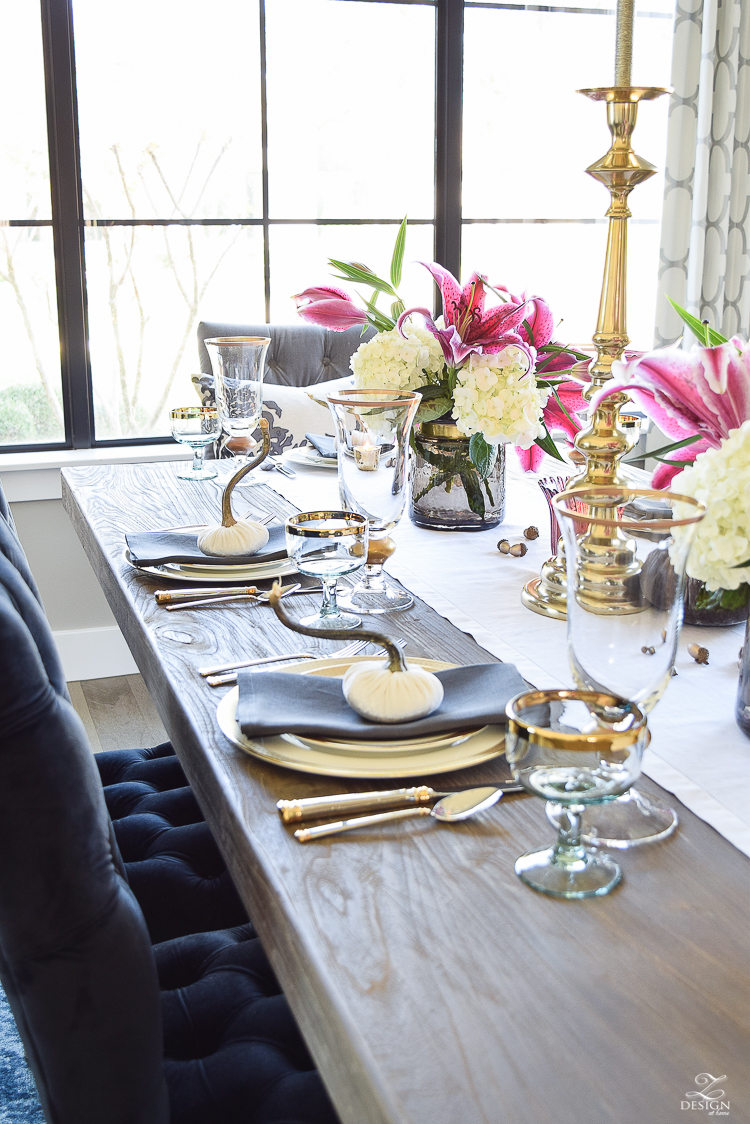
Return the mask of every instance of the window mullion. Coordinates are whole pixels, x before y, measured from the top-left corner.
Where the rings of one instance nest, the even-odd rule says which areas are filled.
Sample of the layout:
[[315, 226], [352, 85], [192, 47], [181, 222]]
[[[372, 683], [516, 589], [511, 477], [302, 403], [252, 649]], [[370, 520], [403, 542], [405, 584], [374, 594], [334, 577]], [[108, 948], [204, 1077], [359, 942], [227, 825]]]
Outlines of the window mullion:
[[459, 277], [461, 245], [462, 103], [463, 87], [463, 38], [464, 0], [438, 0], [437, 8], [436, 79], [436, 156], [435, 179], [435, 260]]
[[45, 74], [52, 214], [61, 356], [63, 399], [67, 443], [76, 448], [90, 448], [94, 442], [94, 424], [91, 388], [84, 262], [83, 211], [80, 165], [72, 16], [72, 0], [41, 0], [42, 28]]

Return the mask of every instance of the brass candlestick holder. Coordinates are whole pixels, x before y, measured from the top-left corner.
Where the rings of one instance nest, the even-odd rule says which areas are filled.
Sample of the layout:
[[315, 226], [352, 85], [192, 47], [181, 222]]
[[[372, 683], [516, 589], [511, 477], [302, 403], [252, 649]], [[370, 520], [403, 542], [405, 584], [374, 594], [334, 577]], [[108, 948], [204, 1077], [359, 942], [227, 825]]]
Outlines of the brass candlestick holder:
[[[606, 155], [587, 169], [587, 173], [608, 187], [611, 199], [607, 215], [609, 222], [603, 281], [596, 330], [592, 339], [597, 353], [589, 369], [590, 382], [582, 393], [588, 401], [612, 379], [612, 364], [622, 357], [629, 342], [626, 329], [627, 293], [627, 221], [631, 216], [627, 201], [631, 190], [657, 172], [654, 166], [634, 153], [631, 140], [636, 121], [639, 102], [653, 100], [670, 91], [662, 88], [618, 85], [578, 91], [593, 100], [605, 102], [612, 143]], [[574, 446], [586, 461], [583, 473], [568, 483], [579, 485], [605, 486], [626, 483], [618, 462], [637, 444], [640, 426], [637, 416], [620, 414], [620, 410], [628, 400], [627, 394], [620, 392], [605, 397], [589, 414], [589, 426], [577, 435]], [[559, 549], [542, 567], [541, 576], [527, 583], [522, 592], [524, 606], [537, 613], [558, 619], [566, 619], [565, 562], [563, 551]], [[618, 82], [622, 67], [618, 65]]]

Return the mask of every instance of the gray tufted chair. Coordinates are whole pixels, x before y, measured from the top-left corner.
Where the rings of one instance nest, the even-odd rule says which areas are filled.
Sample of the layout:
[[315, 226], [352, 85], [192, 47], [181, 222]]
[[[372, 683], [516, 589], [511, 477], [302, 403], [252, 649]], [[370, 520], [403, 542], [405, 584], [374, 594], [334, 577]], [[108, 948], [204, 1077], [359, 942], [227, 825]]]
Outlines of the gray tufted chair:
[[211, 322], [200, 322], [197, 331], [201, 375], [211, 376], [212, 370], [209, 355], [204, 343], [206, 339], [223, 336], [270, 336], [271, 342], [267, 355], [265, 383], [295, 386], [308, 386], [346, 376], [351, 373], [349, 363], [350, 357], [363, 341], [375, 334], [374, 329], [369, 328], [363, 333], [359, 327], [336, 333], [314, 325], [302, 324], [276, 326], [263, 324], [248, 325]]

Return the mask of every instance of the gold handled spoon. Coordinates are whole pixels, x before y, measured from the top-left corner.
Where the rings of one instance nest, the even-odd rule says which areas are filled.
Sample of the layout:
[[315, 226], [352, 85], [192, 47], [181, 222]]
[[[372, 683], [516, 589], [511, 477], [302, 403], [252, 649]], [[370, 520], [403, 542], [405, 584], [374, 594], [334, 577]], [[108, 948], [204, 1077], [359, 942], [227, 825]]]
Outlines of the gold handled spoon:
[[330, 835], [399, 820], [427, 816], [431, 816], [440, 822], [449, 823], [465, 820], [497, 803], [503, 795], [502, 789], [495, 787], [483, 787], [454, 793], [439, 800], [431, 809], [424, 806], [404, 809], [355, 818], [322, 825], [317, 827], [297, 829], [293, 835], [302, 843]]

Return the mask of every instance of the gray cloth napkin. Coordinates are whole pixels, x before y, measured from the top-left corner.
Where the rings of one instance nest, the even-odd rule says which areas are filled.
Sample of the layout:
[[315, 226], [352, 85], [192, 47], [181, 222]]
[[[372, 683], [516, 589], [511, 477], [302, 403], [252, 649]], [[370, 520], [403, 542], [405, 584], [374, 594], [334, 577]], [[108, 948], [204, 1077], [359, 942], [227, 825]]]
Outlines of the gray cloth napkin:
[[262, 563], [280, 560], [287, 557], [285, 530], [283, 525], [269, 527], [269, 540], [265, 547], [256, 553], [232, 556], [218, 556], [206, 554], [197, 547], [197, 533], [159, 531], [126, 533], [125, 537], [133, 564], [140, 566], [154, 566], [169, 562], [203, 564], [208, 562], [223, 565], [236, 565]]
[[343, 697], [341, 679], [322, 676], [298, 675], [290, 685], [290, 675], [283, 673], [241, 671], [238, 676], [239, 696], [237, 720], [246, 736], [259, 737], [283, 733], [296, 733], [347, 740], [392, 740], [417, 737], [505, 722], [505, 706], [512, 697], [527, 689], [527, 685], [513, 664], [499, 663], [454, 668], [436, 673], [444, 688], [444, 698], [440, 708], [427, 717], [409, 722], [380, 724], [366, 721], [347, 705]]
[[306, 438], [322, 457], [336, 459], [337, 456], [336, 443], [335, 439], [326, 435], [320, 435], [305, 433]]

